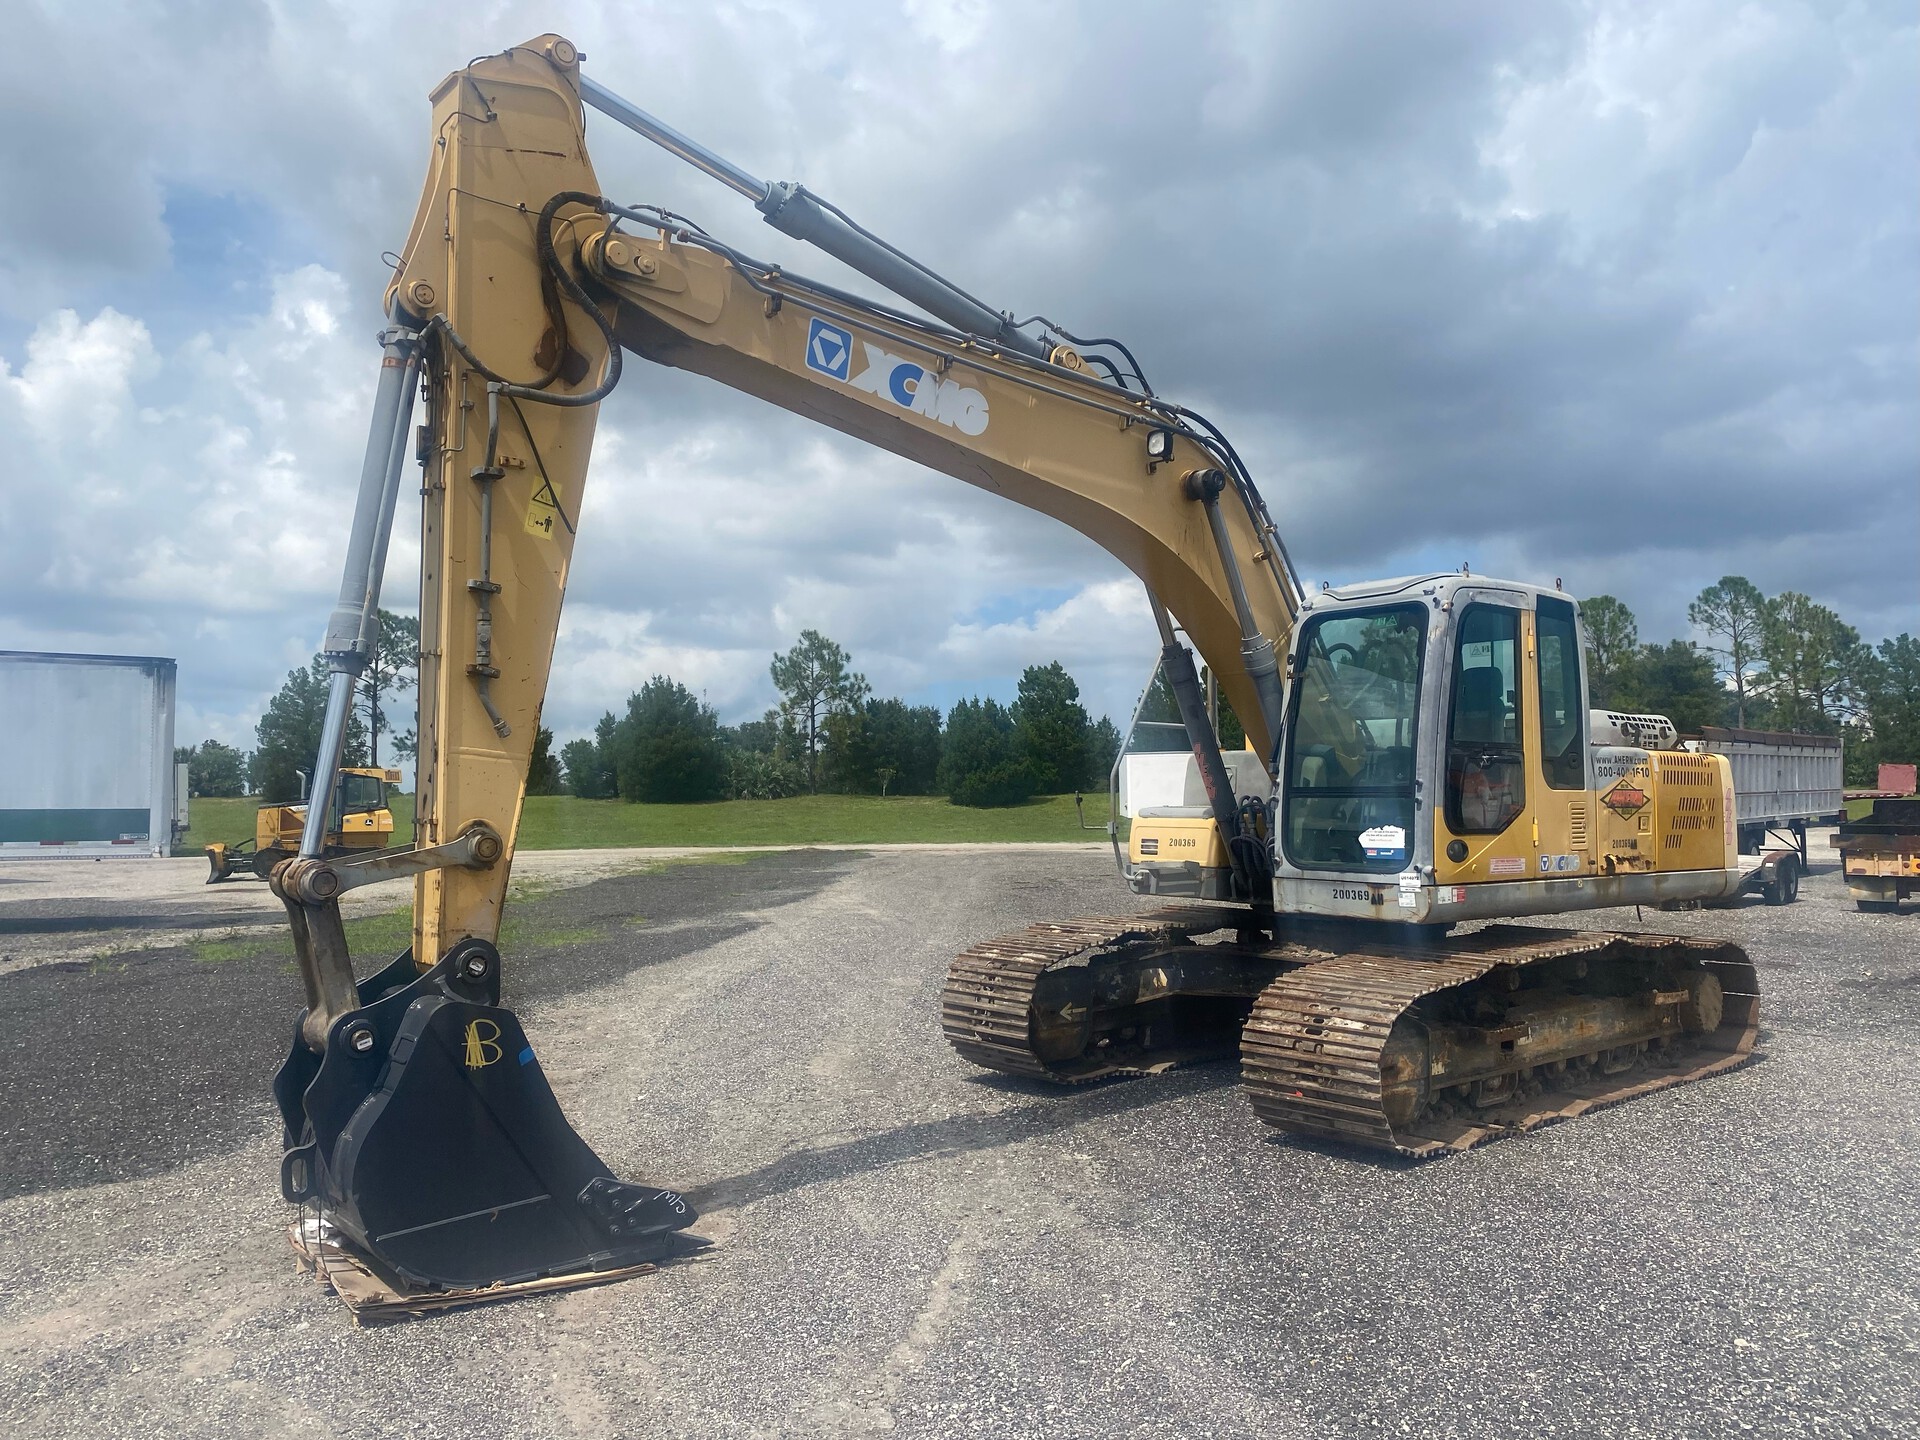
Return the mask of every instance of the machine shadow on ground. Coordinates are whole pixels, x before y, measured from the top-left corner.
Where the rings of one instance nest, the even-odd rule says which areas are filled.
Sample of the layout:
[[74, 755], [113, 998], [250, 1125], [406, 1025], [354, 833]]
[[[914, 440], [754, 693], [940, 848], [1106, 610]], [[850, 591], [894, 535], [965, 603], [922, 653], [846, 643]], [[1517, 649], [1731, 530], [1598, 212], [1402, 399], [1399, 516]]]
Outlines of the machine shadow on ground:
[[1237, 1065], [1221, 1062], [1170, 1076], [1114, 1079], [1068, 1092], [1002, 1077], [973, 1077], [973, 1083], [1008, 1092], [1050, 1097], [1031, 1105], [908, 1124], [840, 1144], [799, 1150], [764, 1167], [688, 1190], [686, 1197], [699, 1208], [737, 1207], [803, 1188], [922, 1160], [947, 1159], [1053, 1135], [1132, 1111], [1185, 1100], [1238, 1084]]

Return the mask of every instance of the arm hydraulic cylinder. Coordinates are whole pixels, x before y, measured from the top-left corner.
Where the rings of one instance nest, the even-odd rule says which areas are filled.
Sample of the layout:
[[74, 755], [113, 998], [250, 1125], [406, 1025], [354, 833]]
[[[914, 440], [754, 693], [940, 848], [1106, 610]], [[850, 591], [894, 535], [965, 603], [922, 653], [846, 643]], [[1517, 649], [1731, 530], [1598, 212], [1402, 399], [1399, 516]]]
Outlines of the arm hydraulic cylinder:
[[330, 666], [329, 694], [299, 854], [310, 859], [322, 854], [331, 798], [338, 775], [353, 692], [377, 641], [379, 597], [400, 478], [405, 461], [419, 361], [418, 335], [396, 323], [382, 333], [383, 356], [338, 601], [331, 615], [323, 648]]
[[584, 75], [581, 82], [582, 100], [752, 200], [772, 227], [816, 246], [863, 275], [957, 329], [1035, 359], [1048, 360], [1051, 346], [1013, 327], [1009, 317], [991, 309], [923, 265], [867, 233], [796, 184], [764, 182]]

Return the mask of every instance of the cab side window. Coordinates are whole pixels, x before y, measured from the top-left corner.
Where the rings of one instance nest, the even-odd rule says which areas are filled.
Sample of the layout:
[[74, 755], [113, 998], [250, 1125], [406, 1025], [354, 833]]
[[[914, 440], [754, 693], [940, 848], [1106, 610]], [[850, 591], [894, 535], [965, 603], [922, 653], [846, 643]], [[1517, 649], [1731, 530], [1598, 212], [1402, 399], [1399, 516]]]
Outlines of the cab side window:
[[1580, 684], [1579, 649], [1574, 608], [1570, 601], [1542, 597], [1537, 601], [1538, 671], [1543, 749], [1542, 764], [1547, 785], [1552, 789], [1581, 790], [1586, 789], [1586, 707]]
[[1457, 633], [1447, 756], [1446, 814], [1449, 828], [1458, 834], [1493, 834], [1504, 830], [1525, 808], [1524, 759], [1518, 703], [1520, 691], [1520, 612], [1509, 608], [1475, 604], [1464, 610]]

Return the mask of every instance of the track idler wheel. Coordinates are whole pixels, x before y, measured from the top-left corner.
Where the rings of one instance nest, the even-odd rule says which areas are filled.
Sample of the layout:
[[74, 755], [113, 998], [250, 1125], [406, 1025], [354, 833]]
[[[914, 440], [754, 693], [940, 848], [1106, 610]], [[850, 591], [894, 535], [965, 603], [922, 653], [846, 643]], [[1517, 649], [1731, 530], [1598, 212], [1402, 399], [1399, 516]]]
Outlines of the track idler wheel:
[[467, 1288], [612, 1269], [658, 1259], [688, 1243], [678, 1235], [698, 1217], [674, 1191], [619, 1181], [568, 1123], [514, 1013], [498, 1005], [499, 953], [485, 941], [467, 940], [425, 973], [414, 971], [409, 954], [359, 986], [361, 1007], [340, 1016], [329, 1030], [324, 1055], [315, 1057], [298, 1038], [275, 1084], [290, 1142], [281, 1173], [288, 1201], [318, 1204], [326, 1220], [375, 1261], [417, 1287]]

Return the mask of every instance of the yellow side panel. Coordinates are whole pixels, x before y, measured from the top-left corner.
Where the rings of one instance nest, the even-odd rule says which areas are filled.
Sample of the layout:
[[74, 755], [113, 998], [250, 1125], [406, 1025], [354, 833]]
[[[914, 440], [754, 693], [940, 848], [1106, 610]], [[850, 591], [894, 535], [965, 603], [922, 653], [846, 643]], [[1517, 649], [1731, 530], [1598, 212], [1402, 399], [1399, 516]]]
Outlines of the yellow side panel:
[[[1604, 875], [1649, 872], [1659, 867], [1659, 843], [1656, 831], [1657, 789], [1653, 777], [1651, 754], [1613, 773], [1603, 773], [1595, 799], [1596, 828], [1599, 872]], [[1603, 755], [1602, 764], [1611, 758]]]
[[1721, 755], [1662, 752], [1650, 756], [1655, 812], [1653, 828], [1657, 869], [1664, 872], [1719, 868], [1731, 864], [1737, 849], [1730, 763]]
[[1196, 863], [1205, 868], [1226, 868], [1230, 862], [1216, 825], [1211, 818], [1191, 817], [1138, 818], [1132, 822], [1129, 839], [1129, 856], [1134, 863]]

